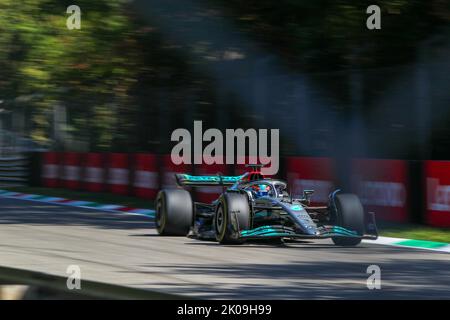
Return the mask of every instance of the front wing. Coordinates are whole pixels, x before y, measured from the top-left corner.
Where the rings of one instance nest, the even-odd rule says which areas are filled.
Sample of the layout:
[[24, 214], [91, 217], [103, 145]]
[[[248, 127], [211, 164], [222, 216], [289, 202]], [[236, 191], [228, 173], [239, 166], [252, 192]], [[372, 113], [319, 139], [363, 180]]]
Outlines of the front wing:
[[358, 235], [356, 231], [351, 230], [338, 226], [330, 226], [326, 225], [317, 228], [317, 232], [313, 235], [300, 233], [289, 227], [273, 225], [267, 226], [263, 226], [253, 229], [239, 232], [239, 238], [244, 239], [253, 239], [276, 238], [286, 237], [288, 238], [322, 239], [336, 237], [351, 237], [365, 239], [376, 240], [378, 237], [378, 231], [375, 222], [375, 218], [373, 214], [370, 214], [369, 221], [366, 226], [366, 233], [363, 235]]

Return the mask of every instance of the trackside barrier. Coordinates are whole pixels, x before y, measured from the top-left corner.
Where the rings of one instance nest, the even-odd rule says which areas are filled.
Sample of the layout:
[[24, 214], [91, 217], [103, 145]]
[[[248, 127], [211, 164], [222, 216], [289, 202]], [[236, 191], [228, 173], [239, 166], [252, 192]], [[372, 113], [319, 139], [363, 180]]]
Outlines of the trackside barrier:
[[[40, 289], [35, 291], [45, 291], [41, 289], [49, 290], [53, 294], [59, 294], [63, 297], [71, 296], [79, 299], [88, 298], [92, 298], [126, 300], [130, 299], [137, 300], [163, 300], [186, 299], [192, 299], [192, 298], [171, 294], [135, 288], [97, 282], [81, 279], [81, 289], [77, 290], [69, 290], [67, 287], [67, 277], [54, 275], [33, 271], [13, 268], [0, 266], [0, 284], [5, 285], [25, 285], [31, 288]], [[32, 299], [37, 297], [29, 297]], [[26, 293], [24, 298], [27, 298]]]
[[[223, 187], [217, 186], [219, 187], [213, 186], [215, 187], [195, 187], [195, 200], [198, 201], [208, 203], [213, 201], [217, 199], [219, 195], [223, 192]], [[225, 164], [211, 164], [209, 165], [204, 164], [200, 165], [194, 165], [194, 171], [196, 175], [214, 175], [218, 174], [227, 175], [229, 174], [228, 170], [228, 166]]]
[[57, 152], [47, 152], [43, 153], [42, 166], [42, 182], [45, 187], [60, 187], [60, 160], [61, 154]]
[[424, 182], [426, 186], [426, 222], [430, 225], [438, 227], [450, 227], [450, 161], [425, 161], [424, 176]]
[[[371, 159], [353, 159], [352, 171], [348, 173], [351, 177], [353, 191], [359, 195], [367, 211], [374, 211], [380, 220], [424, 222], [434, 226], [450, 227], [450, 161], [414, 161]], [[58, 187], [63, 186], [76, 187], [75, 170], [67, 170], [67, 167], [79, 163], [83, 183], [79, 185], [81, 190], [94, 191], [106, 191], [121, 194], [131, 194], [153, 200], [160, 188], [176, 187], [174, 173], [183, 173], [203, 175], [208, 174], [241, 174], [247, 171], [244, 165], [228, 166], [224, 164], [200, 165], [195, 166], [182, 164], [176, 166], [169, 155], [113, 153], [109, 154], [93, 153], [80, 154], [81, 161], [65, 154], [54, 152], [41, 153], [39, 169], [35, 176], [41, 177], [41, 184], [47, 187]], [[315, 189], [312, 205], [322, 205], [327, 203], [329, 194], [338, 186], [334, 185], [336, 171], [333, 158], [286, 157], [280, 165], [282, 169], [279, 178], [287, 180], [291, 195], [299, 197], [304, 189]], [[214, 200], [221, 191], [222, 187], [192, 188], [195, 200], [207, 202]], [[15, 169], [27, 166], [25, 161], [15, 163], [15, 166], [0, 160], [0, 170], [6, 179], [10, 179], [10, 167]]]
[[134, 195], [142, 198], [153, 199], [155, 198], [159, 188], [159, 185], [157, 156], [152, 154], [143, 154], [142, 153], [134, 155], [134, 172], [133, 185]]
[[409, 178], [408, 165], [407, 161], [397, 160], [371, 159], [354, 159], [352, 163], [353, 172], [352, 173], [352, 184], [353, 190], [360, 198], [367, 211], [371, 211], [376, 213], [377, 218], [384, 220], [400, 222], [405, 222], [408, 220], [409, 206], [409, 198], [408, 194], [409, 186]]
[[108, 180], [109, 192], [125, 195], [129, 195], [130, 177], [130, 172], [129, 165], [130, 163], [129, 158], [129, 154], [121, 153], [112, 153], [108, 155]]
[[72, 189], [79, 189], [81, 185], [81, 154], [73, 152], [67, 152], [63, 153], [62, 160], [62, 169], [63, 173], [62, 178], [62, 185], [67, 188]]
[[188, 165], [184, 164], [176, 165], [172, 162], [170, 155], [162, 155], [160, 163], [161, 163], [160, 173], [161, 179], [161, 189], [166, 188], [171, 188], [177, 186], [175, 178], [175, 173], [183, 173], [192, 174], [193, 170], [192, 165]]
[[83, 166], [84, 170], [83, 179], [83, 189], [94, 192], [99, 192], [104, 191], [105, 171], [105, 158], [103, 154], [99, 153], [84, 153]]
[[293, 157], [288, 157], [286, 160], [286, 172], [288, 185], [290, 189], [291, 194], [297, 197], [301, 196], [303, 190], [311, 189], [315, 191], [312, 200], [312, 205], [322, 205], [327, 203], [329, 195], [335, 188], [333, 181], [335, 180], [333, 163], [330, 158], [315, 158]]

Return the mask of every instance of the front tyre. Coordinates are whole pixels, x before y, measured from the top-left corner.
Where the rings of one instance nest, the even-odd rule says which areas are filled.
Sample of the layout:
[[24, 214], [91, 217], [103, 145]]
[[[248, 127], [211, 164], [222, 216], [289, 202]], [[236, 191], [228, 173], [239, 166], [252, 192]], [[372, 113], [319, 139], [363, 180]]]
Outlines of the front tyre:
[[[335, 197], [335, 209], [332, 218], [332, 224], [357, 232], [361, 237], [364, 233], [364, 209], [358, 197], [354, 194], [337, 194]], [[361, 238], [349, 237], [333, 237], [332, 240], [337, 246], [356, 246], [361, 242]]]
[[219, 243], [224, 244], [240, 244], [244, 242], [242, 239], [239, 239], [239, 231], [248, 230], [250, 227], [251, 214], [247, 196], [239, 193], [225, 193], [220, 197], [218, 207], [217, 205], [214, 221], [214, 225], [216, 233], [216, 238]]
[[183, 189], [165, 189], [167, 190], [162, 190], [158, 193], [156, 201], [156, 207], [155, 222], [158, 233], [165, 236], [187, 236], [192, 225], [193, 221], [193, 202], [190, 193]]

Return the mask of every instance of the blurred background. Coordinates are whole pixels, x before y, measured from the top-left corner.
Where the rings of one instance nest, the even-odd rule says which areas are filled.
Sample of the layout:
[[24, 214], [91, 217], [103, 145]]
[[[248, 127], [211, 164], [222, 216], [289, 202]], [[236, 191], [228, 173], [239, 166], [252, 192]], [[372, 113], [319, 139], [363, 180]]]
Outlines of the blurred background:
[[[390, 1], [340, 0], [246, 0], [122, 0], [73, 1], [41, 0], [0, 0], [0, 147], [3, 157], [24, 151], [105, 152], [168, 154], [173, 146], [169, 136], [175, 128], [193, 128], [193, 120], [202, 120], [204, 128], [280, 128], [280, 156], [332, 158], [336, 168], [335, 184], [350, 189], [352, 183], [349, 172], [354, 168], [352, 159], [362, 158], [418, 161], [450, 159], [450, 0], [394, 0]], [[422, 181], [423, 165], [407, 166], [408, 181], [422, 187], [411, 192], [410, 199], [425, 192], [426, 182]], [[381, 8], [381, 30], [370, 30], [366, 27], [367, 7], [374, 4]], [[74, 3], [81, 8], [81, 30], [68, 30], [66, 8]], [[411, 202], [412, 206], [424, 204]]]

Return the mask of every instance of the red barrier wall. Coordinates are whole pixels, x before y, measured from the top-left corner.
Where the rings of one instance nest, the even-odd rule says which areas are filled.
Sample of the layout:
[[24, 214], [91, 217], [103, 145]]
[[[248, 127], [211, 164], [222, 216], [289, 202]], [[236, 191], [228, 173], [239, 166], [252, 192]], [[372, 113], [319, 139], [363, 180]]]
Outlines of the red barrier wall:
[[112, 153], [107, 156], [108, 170], [108, 177], [107, 181], [108, 185], [108, 189], [113, 193], [125, 195], [129, 194], [129, 185], [130, 183], [129, 178], [130, 174], [129, 167], [129, 155], [124, 153]]
[[104, 191], [105, 165], [104, 155], [100, 153], [87, 153], [84, 155], [83, 164], [84, 169], [83, 180], [83, 188], [88, 191], [96, 192], [100, 192]]
[[60, 162], [61, 154], [57, 152], [47, 152], [42, 154], [43, 159], [42, 160], [42, 168], [41, 175], [43, 186], [48, 187], [58, 187], [60, 184]]
[[[208, 203], [213, 201], [217, 199], [219, 195], [223, 192], [223, 187], [219, 186], [211, 186], [213, 187], [207, 186], [209, 187], [195, 187], [195, 199], [198, 201]], [[204, 165], [195, 165], [195, 175], [215, 175], [219, 173], [223, 175], [228, 175], [228, 168], [226, 164], [214, 164], [208, 165], [202, 164]]]
[[425, 161], [424, 169], [426, 188], [426, 220], [429, 225], [440, 227], [450, 227], [450, 161]]
[[286, 172], [288, 185], [291, 194], [297, 197], [301, 197], [304, 189], [313, 189], [315, 192], [311, 199], [311, 205], [322, 205], [328, 203], [328, 196], [334, 189], [334, 172], [332, 159], [326, 158], [316, 158], [294, 157], [288, 157], [286, 160]]
[[177, 173], [183, 173], [192, 174], [193, 166], [184, 164], [176, 165], [172, 162], [170, 155], [161, 155], [161, 162], [162, 166], [160, 171], [161, 177], [161, 189], [175, 187], [177, 186], [176, 181], [174, 174]]
[[157, 156], [152, 154], [142, 154], [136, 154], [134, 158], [135, 168], [134, 173], [133, 186], [134, 194], [139, 197], [150, 199], [155, 199], [159, 188], [158, 167]]
[[[193, 174], [193, 165], [174, 165], [169, 155], [160, 156], [149, 154], [137, 154], [133, 155], [122, 153], [101, 154], [97, 153], [69, 153], [47, 152], [42, 154], [42, 167], [41, 176], [44, 187], [64, 187], [98, 192], [105, 191], [127, 195], [132, 191], [135, 196], [153, 199], [160, 188], [176, 187], [174, 173], [179, 172]], [[409, 189], [414, 186], [409, 186], [408, 162], [399, 160], [355, 159], [352, 166], [353, 170], [351, 173], [354, 191], [359, 195], [367, 211], [372, 211], [376, 213], [377, 218], [401, 222], [409, 220]], [[291, 194], [300, 197], [304, 189], [315, 189], [312, 201], [313, 205], [327, 204], [328, 196], [335, 188], [333, 184], [335, 173], [332, 158], [287, 157], [285, 161], [286, 176]], [[431, 226], [450, 227], [450, 161], [424, 161], [424, 184], [426, 188], [426, 220]], [[196, 175], [214, 175], [220, 172], [225, 175], [229, 174], [228, 169], [233, 169], [233, 174], [241, 174], [247, 170], [244, 165], [229, 166], [216, 164], [214, 165], [198, 165], [195, 169]], [[194, 188], [197, 201], [209, 202], [216, 199], [222, 191], [221, 187]], [[130, 170], [134, 170], [133, 181], [130, 181]]]
[[408, 219], [408, 190], [409, 186], [408, 165], [406, 161], [399, 160], [365, 159], [354, 159], [352, 165], [353, 170], [352, 175], [352, 184], [354, 191], [360, 198], [364, 206], [366, 211], [374, 212], [378, 219], [401, 222], [406, 222]]
[[81, 154], [73, 152], [67, 152], [62, 154], [62, 167], [63, 171], [62, 180], [62, 185], [67, 188], [72, 189], [79, 189], [81, 185]]

